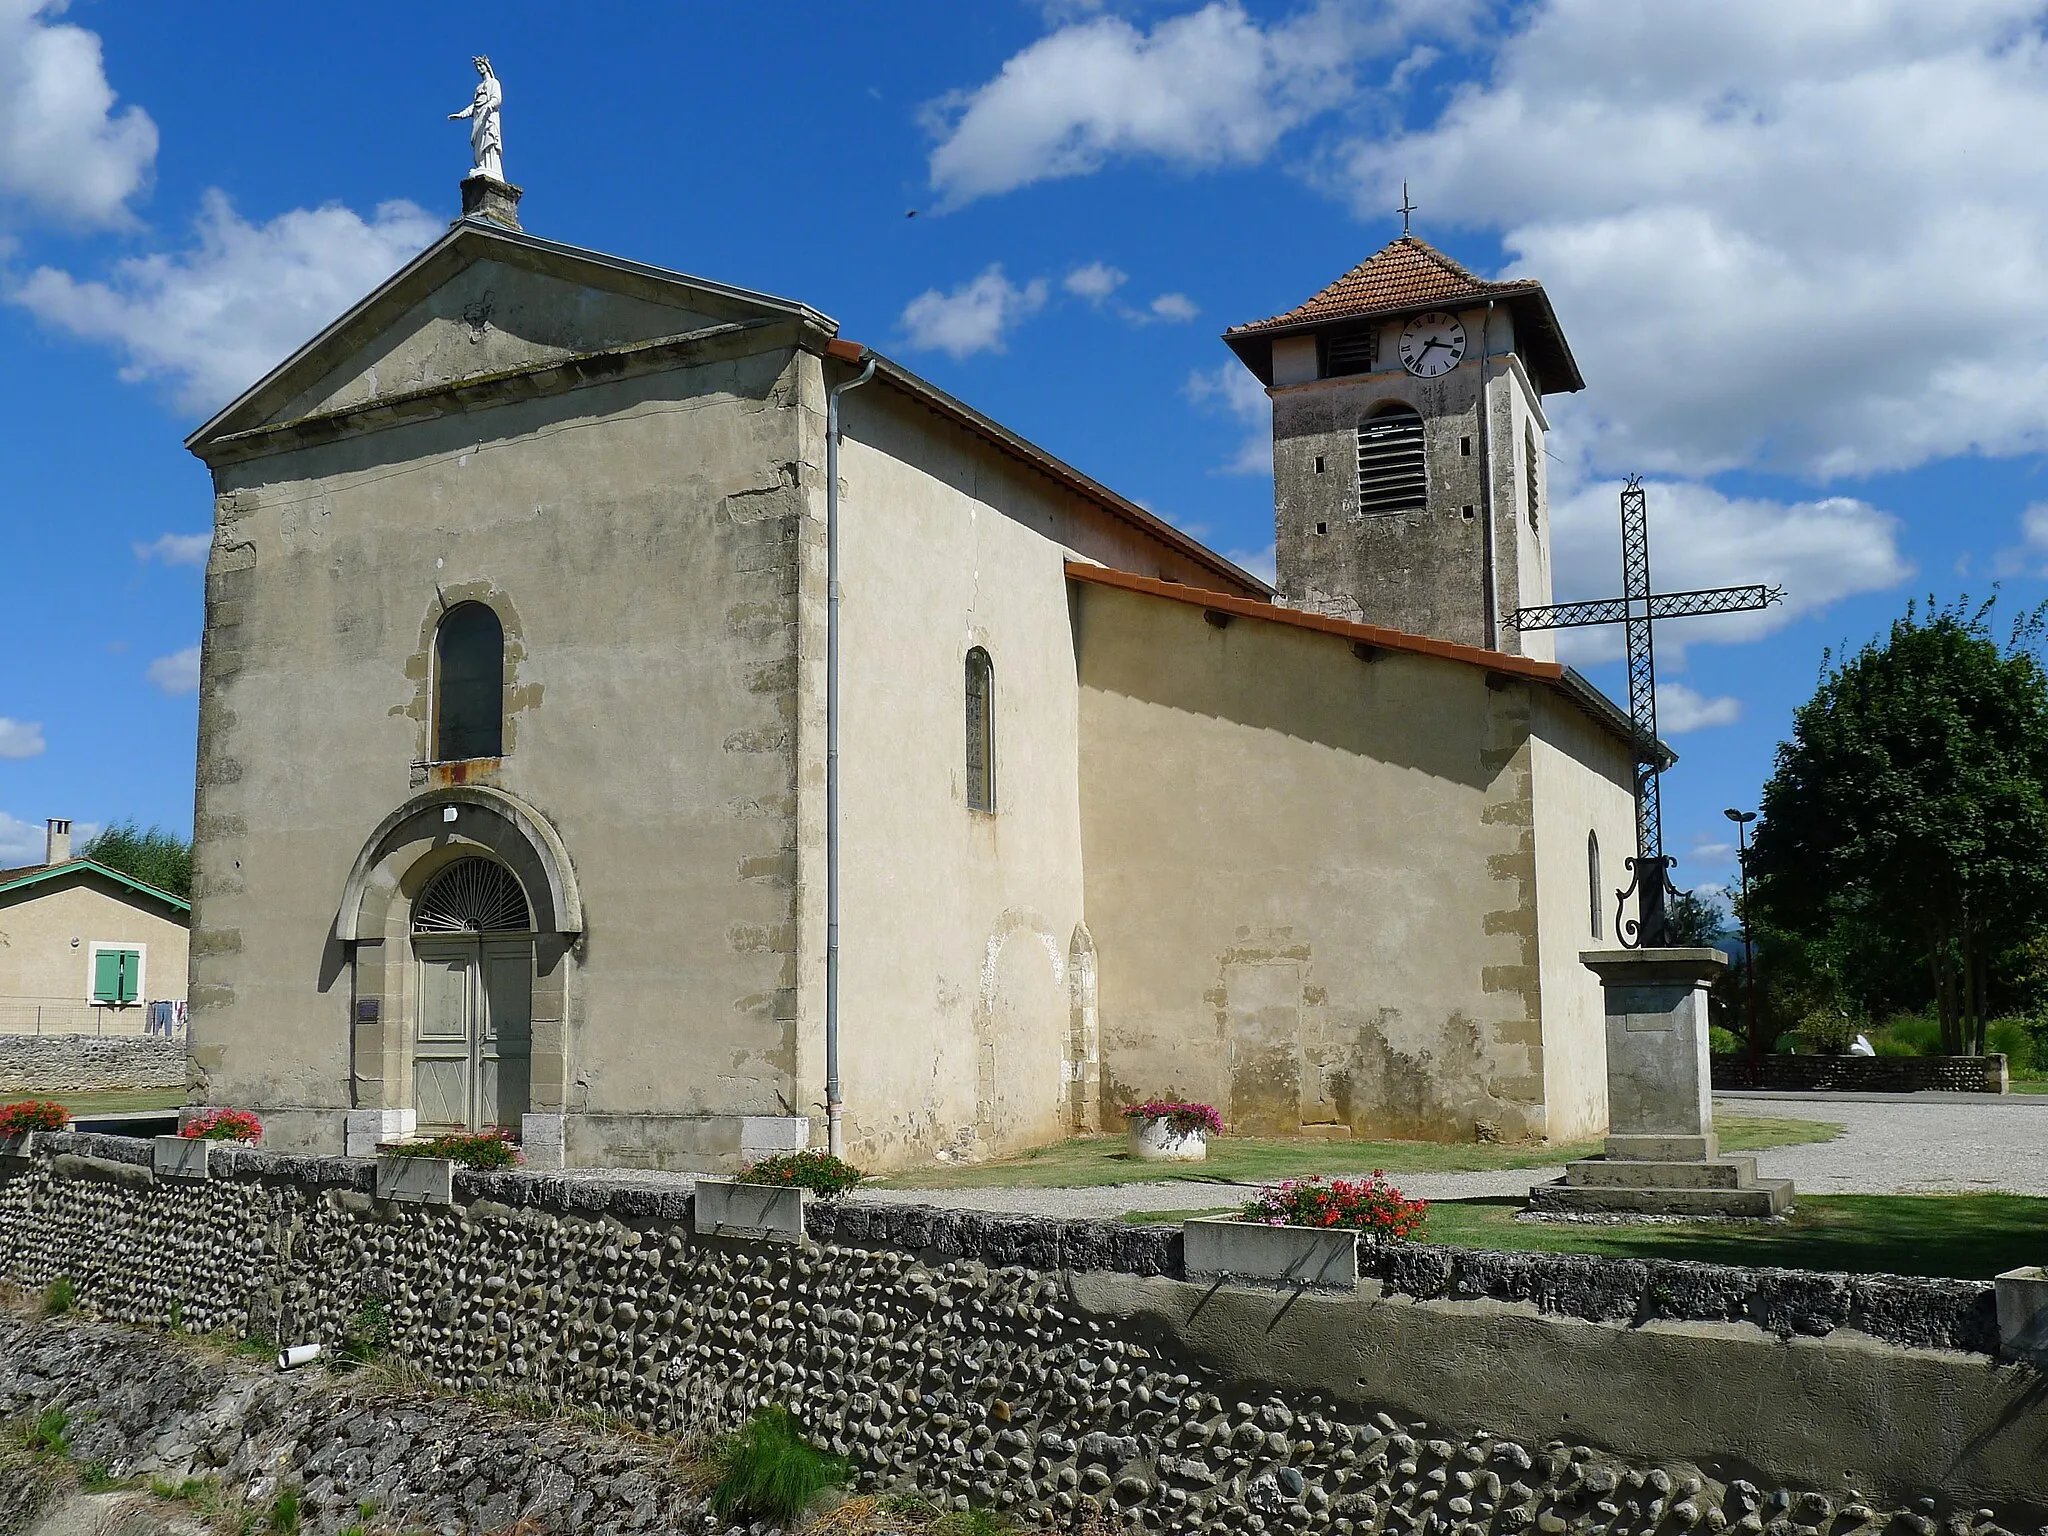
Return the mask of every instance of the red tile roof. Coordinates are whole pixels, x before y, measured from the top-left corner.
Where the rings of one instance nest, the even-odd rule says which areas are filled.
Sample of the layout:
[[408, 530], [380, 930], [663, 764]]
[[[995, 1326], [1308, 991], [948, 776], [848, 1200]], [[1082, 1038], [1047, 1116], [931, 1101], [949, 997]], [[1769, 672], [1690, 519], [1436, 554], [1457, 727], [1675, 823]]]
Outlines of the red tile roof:
[[1446, 301], [1494, 298], [1541, 292], [1541, 284], [1530, 279], [1501, 282], [1486, 281], [1415, 236], [1405, 235], [1392, 242], [1296, 308], [1268, 319], [1230, 328], [1227, 338], [1323, 322], [1397, 312]]
[[1348, 321], [1396, 316], [1437, 307], [1460, 308], [1487, 301], [1503, 301], [1515, 316], [1516, 346], [1541, 393], [1577, 391], [1585, 386], [1541, 283], [1532, 279], [1497, 281], [1483, 279], [1412, 234], [1393, 241], [1303, 303], [1286, 312], [1229, 329], [1223, 338], [1264, 384], [1272, 385], [1271, 341], [1274, 337], [1311, 331]]

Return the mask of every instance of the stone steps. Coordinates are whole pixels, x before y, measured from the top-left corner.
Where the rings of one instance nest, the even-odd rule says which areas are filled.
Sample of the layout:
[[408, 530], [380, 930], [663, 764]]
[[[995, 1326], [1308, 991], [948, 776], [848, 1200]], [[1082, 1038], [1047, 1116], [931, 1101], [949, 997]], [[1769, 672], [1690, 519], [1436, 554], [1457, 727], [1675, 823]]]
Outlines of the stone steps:
[[1575, 1187], [1739, 1189], [1752, 1186], [1756, 1181], [1756, 1164], [1753, 1156], [1726, 1156], [1700, 1161], [1658, 1161], [1599, 1158], [1576, 1161], [1567, 1166], [1565, 1182]]
[[1562, 1181], [1534, 1186], [1530, 1193], [1530, 1210], [1557, 1214], [1601, 1214], [1763, 1218], [1781, 1215], [1792, 1208], [1793, 1193], [1791, 1180], [1760, 1179], [1740, 1188], [1575, 1185]]

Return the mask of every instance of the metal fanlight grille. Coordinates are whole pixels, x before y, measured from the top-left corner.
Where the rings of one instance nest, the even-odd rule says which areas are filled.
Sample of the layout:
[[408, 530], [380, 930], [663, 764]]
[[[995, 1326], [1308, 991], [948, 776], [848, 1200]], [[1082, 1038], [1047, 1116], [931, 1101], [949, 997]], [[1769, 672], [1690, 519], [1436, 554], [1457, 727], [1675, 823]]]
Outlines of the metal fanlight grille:
[[421, 933], [524, 932], [531, 927], [529, 909], [522, 889], [510, 871], [490, 859], [474, 857], [457, 860], [433, 878], [414, 907], [413, 931]]

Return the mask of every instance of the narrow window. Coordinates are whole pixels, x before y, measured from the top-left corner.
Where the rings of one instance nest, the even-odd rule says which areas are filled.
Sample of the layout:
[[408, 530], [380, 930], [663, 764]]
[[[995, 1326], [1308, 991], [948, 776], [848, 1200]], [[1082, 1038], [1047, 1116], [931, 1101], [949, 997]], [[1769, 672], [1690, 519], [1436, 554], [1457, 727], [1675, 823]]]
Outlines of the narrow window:
[[1533, 434], [1533, 427], [1525, 421], [1525, 453], [1527, 488], [1527, 513], [1532, 529], [1537, 528], [1539, 505], [1539, 484], [1538, 480], [1539, 458], [1539, 449]]
[[1326, 377], [1356, 375], [1373, 371], [1376, 361], [1377, 327], [1330, 335], [1325, 344], [1324, 372]]
[[979, 646], [968, 651], [965, 664], [966, 786], [967, 805], [972, 810], [991, 812], [995, 810], [992, 718], [993, 714], [993, 670], [989, 654]]
[[1603, 896], [1599, 846], [1596, 832], [1588, 831], [1587, 854], [1589, 889], [1589, 923], [1591, 936], [1595, 939], [1603, 938]]
[[1366, 516], [1396, 514], [1425, 508], [1427, 488], [1423, 419], [1412, 407], [1396, 404], [1386, 407], [1357, 428], [1359, 514]]
[[458, 604], [443, 617], [436, 639], [437, 681], [435, 759], [444, 762], [501, 756], [503, 743], [503, 696], [504, 646], [501, 621], [488, 605], [473, 602]]

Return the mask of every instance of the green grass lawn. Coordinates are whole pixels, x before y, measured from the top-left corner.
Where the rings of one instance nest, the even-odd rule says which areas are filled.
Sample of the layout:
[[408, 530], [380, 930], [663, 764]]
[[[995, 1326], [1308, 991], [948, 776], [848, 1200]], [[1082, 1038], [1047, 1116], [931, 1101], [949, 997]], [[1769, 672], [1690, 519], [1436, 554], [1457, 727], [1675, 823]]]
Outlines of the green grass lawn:
[[63, 1105], [73, 1116], [127, 1113], [150, 1110], [177, 1109], [184, 1102], [184, 1090], [177, 1088], [68, 1093], [61, 1092], [47, 1095], [22, 1094], [21, 1098], [48, 1097]]
[[2014, 1079], [2010, 1085], [2013, 1092], [2039, 1094], [2048, 1093], [2048, 1079], [2032, 1079], [2022, 1080]]
[[[1608, 1226], [1516, 1221], [1524, 1202], [1515, 1198], [1432, 1202], [1422, 1242], [1500, 1250], [1585, 1253], [1620, 1257], [1686, 1259], [1733, 1265], [1983, 1279], [2048, 1258], [2048, 1199], [2004, 1194], [1799, 1196], [1793, 1213], [1782, 1223], [1715, 1223]], [[1225, 1211], [1132, 1212], [1124, 1219], [1133, 1222], [1177, 1221]]]
[[[1071, 1139], [1009, 1159], [962, 1166], [937, 1166], [907, 1171], [882, 1181], [887, 1187], [928, 1189], [1081, 1187], [1167, 1180], [1199, 1182], [1266, 1182], [1313, 1173], [1343, 1175], [1367, 1173], [1462, 1172], [1540, 1168], [1599, 1153], [1602, 1143], [1592, 1141], [1562, 1146], [1455, 1144], [1395, 1141], [1359, 1142], [1226, 1137], [1210, 1140], [1207, 1160], [1191, 1164], [1141, 1162], [1130, 1157], [1121, 1135]], [[1843, 1127], [1823, 1121], [1719, 1115], [1716, 1124], [1724, 1151], [1739, 1152], [1833, 1140]]]

